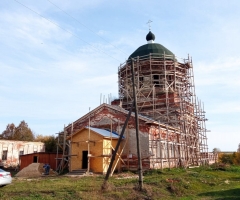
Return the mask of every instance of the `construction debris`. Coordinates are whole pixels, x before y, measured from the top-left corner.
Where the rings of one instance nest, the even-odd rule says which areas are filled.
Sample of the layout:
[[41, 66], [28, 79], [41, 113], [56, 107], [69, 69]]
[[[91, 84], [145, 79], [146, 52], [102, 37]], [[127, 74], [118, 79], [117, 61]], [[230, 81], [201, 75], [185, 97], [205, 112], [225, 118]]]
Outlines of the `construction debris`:
[[15, 177], [35, 177], [50, 176], [54, 176], [59, 175], [51, 169], [50, 168], [49, 175], [44, 175], [44, 171], [45, 172], [43, 167], [44, 165], [44, 163], [33, 163], [24, 168], [15, 175]]

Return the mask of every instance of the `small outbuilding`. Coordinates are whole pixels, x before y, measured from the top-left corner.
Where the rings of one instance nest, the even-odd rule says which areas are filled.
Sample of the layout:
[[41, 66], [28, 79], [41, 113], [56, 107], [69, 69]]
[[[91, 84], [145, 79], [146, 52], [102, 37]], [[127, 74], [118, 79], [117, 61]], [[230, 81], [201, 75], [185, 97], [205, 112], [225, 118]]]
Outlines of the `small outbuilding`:
[[25, 155], [21, 155], [20, 158], [20, 170], [21, 170], [26, 167], [33, 163], [48, 163], [53, 170], [57, 170], [57, 168], [59, 160], [56, 158], [62, 158], [62, 156], [61, 154], [51, 153], [39, 152], [37, 153], [33, 153]]
[[[116, 132], [111, 132], [113, 131], [98, 128], [88, 127], [84, 127], [67, 138], [67, 139], [71, 141], [70, 152], [71, 157], [70, 162], [69, 170], [70, 172], [74, 170], [83, 169], [88, 169], [95, 173], [106, 173], [110, 163], [111, 157], [117, 143], [119, 136]], [[119, 157], [117, 155], [115, 161], [113, 165], [116, 170], [119, 166], [118, 162]], [[120, 147], [119, 152], [122, 151]]]

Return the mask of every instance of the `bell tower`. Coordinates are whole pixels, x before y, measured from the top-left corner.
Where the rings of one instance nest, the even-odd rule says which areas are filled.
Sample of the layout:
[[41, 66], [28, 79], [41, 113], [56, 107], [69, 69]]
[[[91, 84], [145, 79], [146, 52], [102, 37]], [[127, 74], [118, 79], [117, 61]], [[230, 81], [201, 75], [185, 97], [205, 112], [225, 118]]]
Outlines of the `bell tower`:
[[134, 76], [136, 87], [138, 111], [141, 115], [151, 118], [160, 123], [175, 128], [178, 133], [176, 148], [179, 148], [178, 152], [180, 157], [184, 154], [184, 157], [191, 163], [198, 165], [201, 152], [208, 152], [205, 123], [205, 113], [202, 108], [203, 106], [197, 99], [195, 92], [194, 76], [193, 71], [193, 66], [191, 58], [181, 59], [177, 58], [172, 52], [162, 45], [155, 42], [155, 36], [149, 29], [149, 33], [146, 36], [147, 44], [141, 46], [132, 53], [124, 64], [121, 65], [118, 70], [119, 99], [112, 102], [113, 105], [121, 105], [124, 109], [129, 110], [133, 100], [131, 65], [133, 65], [135, 73]]

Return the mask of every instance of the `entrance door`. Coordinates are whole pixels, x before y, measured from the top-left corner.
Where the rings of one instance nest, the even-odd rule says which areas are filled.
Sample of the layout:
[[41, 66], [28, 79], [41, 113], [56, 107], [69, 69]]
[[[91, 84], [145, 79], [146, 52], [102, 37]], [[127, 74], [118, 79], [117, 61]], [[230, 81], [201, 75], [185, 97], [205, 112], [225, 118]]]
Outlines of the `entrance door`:
[[82, 151], [82, 169], [87, 169], [88, 167], [88, 151]]
[[38, 156], [33, 156], [33, 163], [38, 163]]

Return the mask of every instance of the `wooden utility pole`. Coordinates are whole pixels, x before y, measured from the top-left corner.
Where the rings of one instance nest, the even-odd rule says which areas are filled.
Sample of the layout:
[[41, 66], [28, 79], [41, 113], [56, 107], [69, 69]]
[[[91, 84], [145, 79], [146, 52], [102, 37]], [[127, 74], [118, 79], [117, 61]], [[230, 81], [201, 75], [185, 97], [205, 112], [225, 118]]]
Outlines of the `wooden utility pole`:
[[135, 88], [136, 88], [135, 85], [134, 73], [135, 75], [134, 68], [134, 59], [131, 59], [131, 66], [132, 80], [133, 94], [134, 100], [135, 114], [135, 118], [136, 134], [137, 146], [138, 162], [139, 179], [139, 190], [141, 191], [143, 187], [143, 179], [142, 168], [141, 151], [140, 145], [139, 132], [139, 124], [138, 113], [137, 100]]
[[91, 173], [90, 172], [90, 106], [89, 108], [89, 120], [88, 135], [88, 156], [87, 154], [88, 159], [87, 174]]

